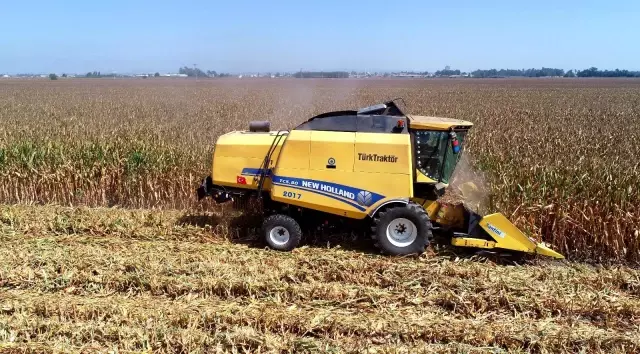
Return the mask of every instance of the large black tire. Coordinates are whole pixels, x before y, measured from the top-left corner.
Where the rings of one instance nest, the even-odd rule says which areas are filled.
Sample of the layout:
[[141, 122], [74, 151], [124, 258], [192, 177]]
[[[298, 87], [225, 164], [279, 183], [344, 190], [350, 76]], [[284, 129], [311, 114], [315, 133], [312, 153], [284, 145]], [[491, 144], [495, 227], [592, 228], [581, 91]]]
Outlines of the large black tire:
[[302, 231], [300, 226], [296, 220], [289, 216], [280, 214], [276, 214], [266, 218], [263, 223], [263, 234], [266, 242], [270, 248], [281, 251], [290, 251], [297, 247], [301, 240], [302, 236]]
[[373, 232], [372, 236], [376, 241], [376, 246], [381, 249], [384, 254], [393, 255], [422, 254], [432, 239], [432, 225], [430, 220], [424, 209], [421, 206], [414, 203], [408, 203], [407, 205], [391, 207], [380, 212], [374, 217], [372, 230]]

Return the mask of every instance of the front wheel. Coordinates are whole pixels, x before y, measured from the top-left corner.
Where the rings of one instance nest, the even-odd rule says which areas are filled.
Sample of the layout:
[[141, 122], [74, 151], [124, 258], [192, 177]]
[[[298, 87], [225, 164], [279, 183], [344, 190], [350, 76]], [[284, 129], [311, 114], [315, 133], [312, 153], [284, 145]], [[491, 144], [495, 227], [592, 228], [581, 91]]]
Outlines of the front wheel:
[[297, 221], [289, 216], [278, 214], [266, 218], [263, 223], [263, 232], [266, 242], [270, 248], [281, 251], [291, 251], [300, 243], [302, 236], [302, 231]]
[[420, 205], [410, 203], [405, 206], [398, 206], [387, 209], [378, 213], [374, 219], [373, 234], [373, 238], [377, 241], [376, 245], [385, 253], [391, 255], [395, 255], [418, 254], [423, 253], [432, 238], [432, 226], [430, 220], [425, 211]]

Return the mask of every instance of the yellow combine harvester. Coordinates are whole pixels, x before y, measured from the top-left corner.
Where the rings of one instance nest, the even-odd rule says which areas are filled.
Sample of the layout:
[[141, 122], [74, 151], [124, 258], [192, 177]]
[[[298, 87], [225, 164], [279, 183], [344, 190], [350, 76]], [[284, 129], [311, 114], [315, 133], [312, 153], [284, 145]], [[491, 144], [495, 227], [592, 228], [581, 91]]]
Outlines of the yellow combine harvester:
[[500, 213], [482, 217], [461, 205], [445, 205], [436, 200], [443, 195], [462, 152], [464, 140], [473, 123], [461, 120], [404, 114], [395, 100], [358, 110], [329, 112], [315, 116], [290, 131], [270, 131], [269, 122], [251, 122], [249, 131], [234, 131], [220, 136], [214, 148], [212, 174], [204, 180], [198, 191], [199, 198], [210, 196], [219, 203], [238, 198], [254, 196], [262, 201], [265, 214], [263, 225], [264, 238], [271, 248], [284, 251], [293, 250], [299, 243], [303, 234], [300, 223], [357, 220], [370, 223], [371, 235], [382, 252], [392, 255], [400, 255], [424, 252], [436, 232], [450, 239], [451, 245], [484, 249], [506, 250], [564, 258], [560, 254], [530, 239]]

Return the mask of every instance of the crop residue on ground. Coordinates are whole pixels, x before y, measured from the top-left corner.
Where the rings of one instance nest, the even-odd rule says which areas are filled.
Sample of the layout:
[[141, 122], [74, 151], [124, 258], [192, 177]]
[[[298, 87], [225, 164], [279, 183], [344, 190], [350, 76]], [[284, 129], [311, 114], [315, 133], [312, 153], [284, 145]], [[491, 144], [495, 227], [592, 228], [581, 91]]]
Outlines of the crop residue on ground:
[[268, 352], [351, 352], [355, 351], [398, 352], [553, 352], [628, 353], [640, 351], [640, 273], [624, 266], [608, 267], [542, 261], [522, 266], [503, 266], [479, 260], [451, 258], [429, 254], [416, 258], [383, 257], [342, 243], [342, 247], [311, 242], [291, 253], [274, 252], [229, 235], [226, 223], [242, 215], [222, 209], [207, 213], [42, 206], [2, 206], [0, 216], [0, 349], [19, 351], [105, 351], [117, 349], [121, 352], [151, 350], [155, 352], [237, 350]]

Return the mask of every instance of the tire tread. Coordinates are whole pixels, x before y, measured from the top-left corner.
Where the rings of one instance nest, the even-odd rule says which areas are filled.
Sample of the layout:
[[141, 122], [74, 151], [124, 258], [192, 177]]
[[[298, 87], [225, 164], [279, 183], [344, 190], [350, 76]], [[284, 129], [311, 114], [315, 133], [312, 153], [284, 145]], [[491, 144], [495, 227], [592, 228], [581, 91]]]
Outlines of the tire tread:
[[[263, 224], [263, 233], [266, 242], [270, 248], [280, 251], [290, 251], [297, 247], [302, 238], [302, 230], [298, 222], [293, 218], [287, 215], [281, 214], [274, 214], [264, 219]], [[290, 235], [290, 241], [283, 245], [279, 245], [273, 244], [270, 240], [269, 233], [272, 228], [277, 226], [281, 226], [286, 228]]]
[[[419, 253], [423, 253], [433, 239], [432, 226], [430, 219], [423, 207], [413, 202], [409, 202], [408, 205], [391, 207], [381, 211], [374, 217], [371, 236], [375, 241], [375, 245], [384, 253], [390, 255], [401, 255]], [[413, 220], [418, 228], [418, 236], [414, 242], [409, 246], [403, 248], [399, 248], [390, 244], [386, 238], [386, 231], [387, 223], [394, 219], [386, 220], [389, 214], [392, 215], [397, 213], [406, 214], [401, 217], [407, 217]]]

